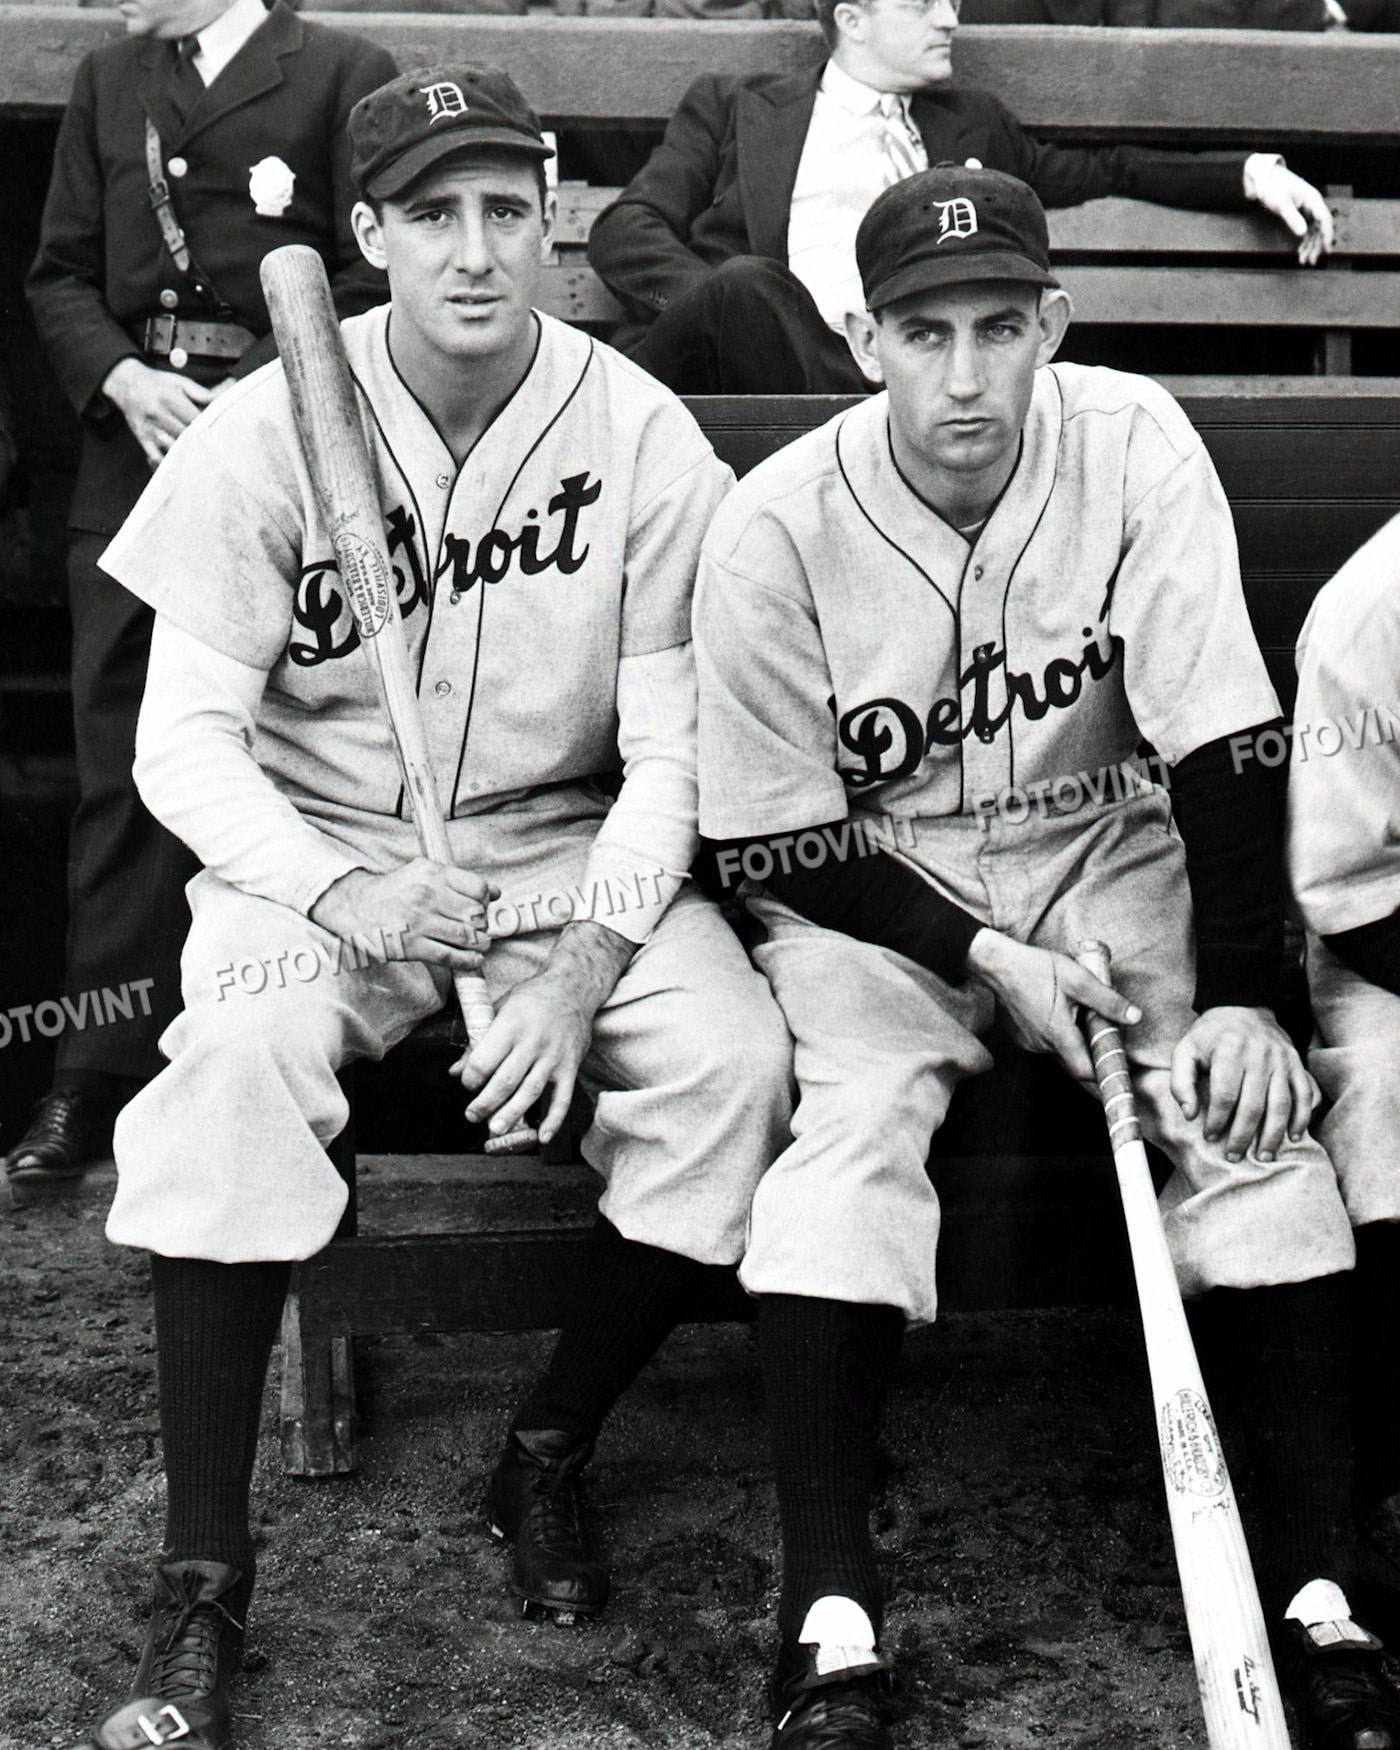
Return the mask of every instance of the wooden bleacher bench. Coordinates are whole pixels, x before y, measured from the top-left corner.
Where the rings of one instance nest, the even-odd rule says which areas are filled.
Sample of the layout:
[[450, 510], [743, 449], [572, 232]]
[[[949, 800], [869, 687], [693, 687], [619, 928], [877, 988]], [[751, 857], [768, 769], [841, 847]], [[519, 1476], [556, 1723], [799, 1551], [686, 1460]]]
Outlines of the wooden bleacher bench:
[[[283, 1464], [298, 1475], [334, 1474], [355, 1466], [354, 1336], [442, 1330], [516, 1330], [556, 1326], [573, 1290], [596, 1184], [582, 1167], [476, 1158], [455, 1163], [435, 1158], [409, 1172], [406, 1192], [389, 1162], [371, 1160], [365, 1233], [358, 1232], [356, 1195], [341, 1237], [295, 1272], [284, 1328]], [[933, 1163], [946, 1218], [939, 1262], [942, 1303], [951, 1311], [1071, 1303], [1123, 1296], [1127, 1279], [1116, 1193], [1096, 1114], [1074, 1098], [1054, 1065], [1021, 1058], [960, 1089]], [[1270, 393], [1197, 395], [1184, 402], [1210, 448], [1235, 513], [1250, 611], [1277, 690], [1291, 708], [1294, 641], [1317, 587], [1400, 506], [1400, 394], [1352, 397], [1273, 389]], [[834, 399], [753, 397], [691, 402], [718, 452], [740, 473], [847, 403]], [[693, 1316], [733, 1317], [744, 1309], [733, 1280], [719, 1275]], [[353, 1140], [336, 1161], [355, 1187]], [[389, 1208], [375, 1230], [377, 1194]], [[430, 1210], [440, 1231], [423, 1232]]]
[[[1209, 326], [1239, 324], [1245, 311], [1252, 327], [1308, 329], [1318, 337], [1318, 371], [1334, 378], [1351, 374], [1351, 332], [1360, 328], [1400, 328], [1400, 201], [1353, 199], [1349, 193], [1328, 190], [1337, 229], [1337, 248], [1325, 267], [1305, 271], [1296, 267], [1293, 242], [1282, 226], [1261, 215], [1187, 212], [1124, 199], [1106, 199], [1050, 212], [1051, 251], [1062, 283], [1073, 297], [1077, 322], [1109, 327]], [[619, 191], [565, 182], [560, 188], [555, 260], [547, 274], [546, 308], [567, 320], [606, 328], [623, 316], [621, 308], [587, 263], [585, 248], [592, 222]]]
[[[1400, 37], [1306, 36], [1294, 32], [1098, 30], [1071, 27], [987, 26], [964, 29], [956, 47], [958, 77], [999, 95], [1026, 125], [1048, 137], [1223, 145], [1372, 144], [1400, 135]], [[1338, 254], [1323, 268], [1300, 272], [1282, 226], [1255, 216], [1189, 213], [1113, 199], [1054, 214], [1051, 244], [1083, 324], [1133, 328], [1244, 326], [1315, 334], [1314, 371], [1336, 378], [1351, 374], [1350, 334], [1400, 326], [1400, 201], [1355, 199], [1341, 187], [1332, 193], [1338, 222]], [[359, 0], [337, 0], [325, 15], [376, 37], [406, 66], [467, 54], [500, 63], [514, 75], [549, 125], [564, 130], [663, 123], [696, 72], [791, 71], [822, 58], [821, 34], [809, 24], [494, 16], [439, 10], [449, 0], [435, 0], [415, 11], [364, 11]], [[52, 5], [0, 7], [0, 112], [27, 113], [62, 105], [79, 53], [113, 31], [115, 14]], [[587, 264], [584, 247], [590, 222], [616, 191], [575, 184], [562, 188], [558, 259], [549, 274], [546, 307], [570, 320], [608, 328], [620, 311]]]

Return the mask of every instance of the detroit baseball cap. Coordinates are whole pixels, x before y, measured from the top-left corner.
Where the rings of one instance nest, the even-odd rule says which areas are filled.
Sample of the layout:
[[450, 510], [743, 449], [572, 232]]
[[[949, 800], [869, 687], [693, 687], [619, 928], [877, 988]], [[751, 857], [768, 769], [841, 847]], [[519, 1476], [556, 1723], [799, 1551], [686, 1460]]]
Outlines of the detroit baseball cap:
[[403, 191], [432, 165], [454, 154], [479, 147], [516, 151], [541, 159], [554, 155], [542, 136], [539, 120], [509, 75], [494, 66], [460, 64], [405, 73], [372, 92], [355, 104], [349, 119], [352, 181], [366, 198], [390, 198]]
[[1050, 271], [1047, 222], [1039, 200], [1027, 185], [1008, 174], [971, 165], [940, 165], [902, 180], [881, 194], [868, 210], [856, 234], [856, 256], [868, 308], [873, 311], [914, 292], [971, 281], [1014, 281], [1051, 288], [1059, 284]]

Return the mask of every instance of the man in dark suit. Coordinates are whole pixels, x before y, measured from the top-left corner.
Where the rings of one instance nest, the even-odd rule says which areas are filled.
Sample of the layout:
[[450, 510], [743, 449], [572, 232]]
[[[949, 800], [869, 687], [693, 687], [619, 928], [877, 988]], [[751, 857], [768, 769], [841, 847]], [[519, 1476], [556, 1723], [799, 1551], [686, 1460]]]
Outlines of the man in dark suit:
[[862, 310], [853, 241], [862, 214], [884, 188], [929, 164], [971, 161], [1028, 182], [1046, 207], [1071, 205], [1113, 193], [1180, 207], [1227, 210], [1260, 202], [1298, 236], [1300, 260], [1311, 264], [1332, 246], [1332, 221], [1323, 197], [1272, 154], [1189, 153], [1120, 147], [1074, 148], [1036, 143], [994, 96], [950, 84], [957, 0], [817, 0], [817, 12], [832, 53], [825, 65], [792, 75], [703, 76], [692, 84], [652, 158], [593, 226], [589, 260], [634, 321], [614, 342], [674, 390], [684, 393], [859, 393], [868, 389], [843, 337], [845, 313]]
[[275, 353], [257, 271], [264, 254], [281, 244], [308, 243], [325, 258], [342, 316], [384, 300], [388, 288], [360, 254], [351, 233], [346, 122], [353, 103], [396, 73], [389, 55], [363, 38], [304, 21], [279, 0], [268, 11], [260, 0], [122, 0], [128, 36], [96, 50], [81, 62], [58, 141], [38, 252], [27, 286], [40, 337], [83, 424], [82, 452], [70, 516], [69, 584], [73, 629], [73, 692], [80, 798], [71, 838], [67, 1027], [60, 1039], [54, 1083], [5, 1165], [12, 1186], [40, 1187], [69, 1180], [106, 1141], [116, 1109], [161, 1067], [155, 1041], [179, 1008], [179, 953], [190, 921], [182, 890], [195, 868], [188, 851], [149, 816], [131, 784], [134, 736], [150, 638], [151, 611], [96, 568], [96, 560], [175, 439], [223, 385], [264, 363]]

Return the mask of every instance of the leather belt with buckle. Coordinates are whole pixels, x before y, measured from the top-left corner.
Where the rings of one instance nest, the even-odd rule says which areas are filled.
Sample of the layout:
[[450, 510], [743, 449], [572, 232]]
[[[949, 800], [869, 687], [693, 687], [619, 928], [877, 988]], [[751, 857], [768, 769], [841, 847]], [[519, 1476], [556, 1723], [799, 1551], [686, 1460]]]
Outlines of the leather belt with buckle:
[[139, 331], [140, 344], [146, 353], [168, 358], [179, 368], [192, 357], [237, 360], [253, 345], [256, 337], [240, 324], [179, 318], [167, 312], [147, 319]]

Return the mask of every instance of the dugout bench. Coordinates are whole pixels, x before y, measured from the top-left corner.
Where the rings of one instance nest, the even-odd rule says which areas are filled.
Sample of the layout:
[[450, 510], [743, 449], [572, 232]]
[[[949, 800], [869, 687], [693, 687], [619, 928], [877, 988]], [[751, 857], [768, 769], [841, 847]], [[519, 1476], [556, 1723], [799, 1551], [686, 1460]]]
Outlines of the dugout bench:
[[[283, 1326], [282, 1434], [284, 1469], [307, 1477], [349, 1471], [355, 1465], [354, 1337], [457, 1330], [517, 1330], [557, 1327], [574, 1289], [598, 1183], [586, 1168], [559, 1161], [433, 1157], [396, 1187], [393, 1162], [369, 1157], [362, 1233], [353, 1137], [346, 1135], [331, 1150], [352, 1191], [341, 1233], [322, 1253], [295, 1269]], [[1129, 1299], [1130, 1281], [1114, 1177], [1097, 1110], [1051, 1064], [1015, 1053], [1010, 1061], [960, 1089], [930, 1165], [946, 1214], [939, 1264], [943, 1305], [954, 1312]], [[1266, 393], [1183, 396], [1187, 410], [1205, 437], [1233, 505], [1251, 613], [1276, 686], [1288, 709], [1293, 695], [1292, 649], [1316, 588], [1400, 506], [1400, 395], [1333, 396], [1274, 387]], [[716, 448], [740, 473], [847, 403], [835, 399], [754, 397], [691, 402]], [[731, 1272], [714, 1271], [690, 1315], [697, 1319], [743, 1317], [746, 1303]], [[435, 1069], [445, 1082], [448, 1057], [439, 1042]], [[438, 1231], [423, 1231], [428, 1208]]]

